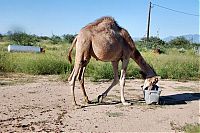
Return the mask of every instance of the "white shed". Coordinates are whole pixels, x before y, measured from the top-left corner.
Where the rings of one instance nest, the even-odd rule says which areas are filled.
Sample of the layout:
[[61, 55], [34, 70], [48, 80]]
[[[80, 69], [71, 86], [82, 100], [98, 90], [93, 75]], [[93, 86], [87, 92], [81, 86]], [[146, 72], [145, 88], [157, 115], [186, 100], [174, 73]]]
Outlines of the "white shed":
[[35, 46], [28, 46], [14, 45], [9, 45], [8, 48], [8, 52], [44, 52], [43, 48]]

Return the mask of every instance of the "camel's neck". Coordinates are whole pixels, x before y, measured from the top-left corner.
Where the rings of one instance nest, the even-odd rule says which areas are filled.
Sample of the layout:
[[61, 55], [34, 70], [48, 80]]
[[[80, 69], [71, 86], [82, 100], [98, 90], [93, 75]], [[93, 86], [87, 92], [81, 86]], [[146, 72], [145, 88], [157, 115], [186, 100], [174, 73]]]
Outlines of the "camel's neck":
[[154, 70], [153, 71], [153, 67], [152, 69], [149, 64], [146, 62], [137, 49], [134, 49], [134, 51], [131, 57], [139, 66], [144, 74], [145, 74], [145, 77], [148, 78], [156, 76], [156, 74]]
[[146, 63], [146, 62], [139, 52], [136, 48], [134, 42], [129, 34], [126, 30], [122, 28], [120, 32], [121, 36], [125, 39], [126, 43], [129, 44], [130, 48], [133, 52], [131, 55], [131, 57], [139, 66], [145, 75], [146, 78], [150, 78], [151, 77], [156, 76], [156, 75], [155, 71], [151, 68], [149, 64]]

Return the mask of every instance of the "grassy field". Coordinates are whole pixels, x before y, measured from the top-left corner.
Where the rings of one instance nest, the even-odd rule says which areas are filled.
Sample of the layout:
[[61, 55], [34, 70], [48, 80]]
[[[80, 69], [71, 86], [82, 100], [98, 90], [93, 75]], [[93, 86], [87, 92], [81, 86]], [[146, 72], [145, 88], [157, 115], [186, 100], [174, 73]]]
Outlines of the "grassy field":
[[[0, 72], [7, 72], [24, 73], [37, 75], [54, 74], [60, 74], [62, 78], [66, 78], [72, 69], [72, 65], [67, 61], [67, 52], [70, 44], [61, 44], [57, 45], [43, 44], [43, 46], [46, 50], [46, 53], [8, 53], [6, 50], [6, 43], [0, 48]], [[198, 80], [200, 76], [199, 67], [199, 63], [200, 61], [199, 56], [195, 55], [193, 51], [189, 50], [184, 53], [180, 53], [175, 49], [167, 49], [165, 54], [155, 54], [151, 51], [142, 52], [142, 54], [149, 64], [153, 66], [158, 75], [162, 78], [168, 79], [191, 80]], [[100, 79], [113, 79], [113, 72], [112, 67], [110, 62], [102, 62], [91, 59], [86, 71], [86, 77], [89, 77], [92, 81], [96, 81]], [[139, 71], [140, 70], [136, 63], [132, 59], [128, 66], [127, 74], [127, 78], [141, 78]], [[74, 54], [73, 59], [74, 61]]]

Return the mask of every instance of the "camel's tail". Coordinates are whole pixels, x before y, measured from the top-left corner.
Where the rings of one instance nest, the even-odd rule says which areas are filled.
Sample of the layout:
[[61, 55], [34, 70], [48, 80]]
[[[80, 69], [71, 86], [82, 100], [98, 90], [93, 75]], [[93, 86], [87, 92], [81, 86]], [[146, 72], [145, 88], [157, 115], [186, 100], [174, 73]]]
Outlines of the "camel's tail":
[[77, 37], [75, 37], [75, 39], [73, 41], [68, 53], [68, 59], [71, 64], [72, 62], [71, 54], [72, 52], [74, 46], [75, 46], [77, 39]]

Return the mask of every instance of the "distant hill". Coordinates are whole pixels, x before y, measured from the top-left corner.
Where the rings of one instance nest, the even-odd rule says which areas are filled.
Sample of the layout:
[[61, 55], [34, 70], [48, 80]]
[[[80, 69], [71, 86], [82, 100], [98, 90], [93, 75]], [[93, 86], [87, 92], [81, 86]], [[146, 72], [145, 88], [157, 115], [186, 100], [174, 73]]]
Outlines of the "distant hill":
[[[188, 35], [182, 35], [182, 37], [185, 37], [188, 40], [194, 43], [200, 43], [200, 35], [197, 34], [188, 34]], [[164, 41], [169, 42], [170, 40], [174, 39], [179, 36], [169, 36], [169, 37], [163, 38]], [[180, 36], [179, 37], [180, 37]]]

